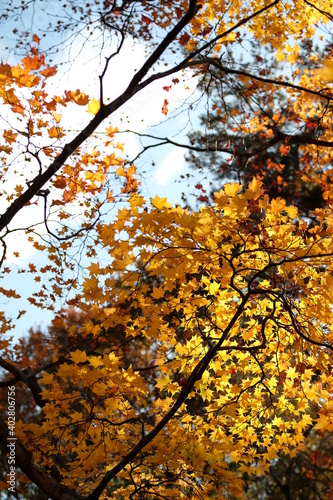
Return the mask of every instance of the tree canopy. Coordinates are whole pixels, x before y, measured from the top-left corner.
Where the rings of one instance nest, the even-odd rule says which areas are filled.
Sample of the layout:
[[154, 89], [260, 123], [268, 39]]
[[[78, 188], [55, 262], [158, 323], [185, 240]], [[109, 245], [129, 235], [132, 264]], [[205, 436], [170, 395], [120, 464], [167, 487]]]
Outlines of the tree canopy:
[[[0, 445], [9, 461], [2, 461], [2, 491], [20, 498], [82, 499], [235, 498], [259, 494], [250, 479], [269, 473], [283, 492], [282, 467], [291, 467], [297, 456], [310, 481], [318, 476], [308, 495], [332, 496], [332, 459], [327, 446], [333, 430], [332, 371], [333, 332], [332, 315], [333, 292], [332, 135], [333, 74], [330, 1], [198, 1], [194, 0], [61, 2], [50, 16], [46, 2], [11, 2], [2, 9], [0, 21], [15, 23], [7, 45], [8, 57], [22, 57], [20, 62], [0, 62], [0, 92], [2, 119], [0, 191], [2, 202], [0, 221], [2, 296], [0, 343], [1, 391]], [[159, 83], [166, 93], [192, 78], [199, 88], [176, 111], [188, 113], [190, 122], [205, 109], [204, 131], [177, 138], [142, 132], [143, 145], [136, 162], [131, 162], [115, 114], [139, 94]], [[157, 195], [147, 200], [140, 185], [140, 160], [148, 150], [166, 144], [189, 151], [194, 165], [220, 181], [211, 198], [197, 179], [193, 186], [204, 205], [193, 210]], [[77, 35], [98, 48], [99, 72], [93, 97], [80, 89], [53, 90], [66, 70], [65, 51]], [[33, 308], [51, 311], [54, 319], [47, 332], [31, 330], [28, 339], [14, 339], [11, 333], [17, 320], [26, 313], [22, 306], [25, 291], [19, 276], [31, 276], [35, 284], [27, 299]], [[115, 99], [107, 84], [111, 65], [120, 60], [126, 39], [143, 46], [147, 56]], [[12, 252], [13, 237], [19, 229], [39, 257], [32, 262], [19, 262], [20, 241]], [[161, 120], [169, 118], [170, 98], [161, 99]], [[45, 29], [34, 30], [37, 7], [41, 8]], [[45, 44], [53, 31], [63, 36], [56, 48]], [[32, 206], [40, 213], [38, 223], [28, 219]], [[81, 129], [77, 131], [67, 124], [80, 116]], [[17, 302], [16, 315], [8, 314], [6, 305]], [[21, 21], [28, 16], [30, 31]], [[120, 68], [113, 78], [122, 78]]]

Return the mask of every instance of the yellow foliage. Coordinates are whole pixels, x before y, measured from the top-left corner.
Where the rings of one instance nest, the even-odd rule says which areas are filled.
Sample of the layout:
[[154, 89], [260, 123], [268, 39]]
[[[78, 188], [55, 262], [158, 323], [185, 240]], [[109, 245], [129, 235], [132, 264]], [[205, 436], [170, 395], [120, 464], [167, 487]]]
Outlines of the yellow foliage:
[[[29, 389], [42, 410], [18, 423], [18, 436], [39, 467], [56, 474], [59, 463], [61, 483], [88, 496], [104, 480], [102, 497], [132, 498], [137, 495], [166, 498], [222, 498], [223, 494], [242, 498], [242, 473], [254, 476], [265, 473], [280, 454], [294, 458], [297, 449], [304, 448], [304, 435], [311, 425], [321, 433], [333, 431], [332, 380], [333, 320], [333, 220], [332, 209], [333, 191], [329, 177], [332, 154], [324, 145], [333, 143], [331, 94], [322, 94], [322, 80], [333, 82], [333, 61], [327, 60], [320, 72], [303, 71], [299, 58], [299, 42], [313, 34], [313, 26], [326, 22], [330, 1], [324, 0], [320, 10], [302, 2], [205, 0], [176, 40], [187, 51], [209, 43], [209, 60], [197, 59], [200, 78], [219, 70], [228, 83], [237, 80], [237, 98], [261, 103], [266, 112], [242, 117], [241, 107], [226, 113], [236, 122], [232, 134], [254, 134], [268, 147], [277, 143], [283, 161], [291, 158], [291, 148], [297, 136], [302, 146], [299, 179], [323, 187], [326, 206], [314, 212], [310, 223], [281, 197], [269, 200], [260, 171], [247, 184], [228, 182], [214, 197], [214, 202], [194, 212], [171, 204], [166, 197], [154, 196], [148, 203], [140, 193], [136, 167], [117, 155], [125, 146], [113, 140], [119, 129], [106, 126], [101, 146], [84, 150], [82, 141], [60, 151], [53, 145], [65, 136], [61, 123], [66, 105], [88, 106], [87, 112], [98, 116], [90, 121], [90, 126], [102, 119], [101, 102], [77, 89], [52, 98], [46, 92], [46, 80], [56, 72], [35, 49], [15, 66], [0, 62], [0, 99], [17, 119], [18, 126], [4, 129], [0, 147], [3, 164], [1, 197], [10, 206], [39, 203], [22, 197], [45, 173], [44, 158], [51, 162], [50, 187], [33, 193], [43, 200], [44, 213], [58, 213], [61, 228], [56, 236], [47, 225], [48, 259], [38, 270], [33, 263], [25, 269], [41, 287], [27, 299], [34, 305], [54, 310], [57, 303], [66, 300], [74, 312], [56, 314], [49, 336], [36, 346], [38, 355], [30, 368], [30, 355], [22, 356], [20, 344], [10, 351], [8, 338], [1, 339], [1, 369], [9, 372], [3, 386], [17, 383]], [[293, 73], [297, 86], [281, 75], [274, 80], [269, 75], [270, 68], [259, 69], [251, 76], [235, 64], [223, 69], [224, 56], [234, 44], [242, 44], [244, 35], [272, 48], [276, 61], [299, 65]], [[140, 13], [140, 35], [148, 36], [150, 24], [162, 30], [182, 17], [190, 2], [179, 0], [174, 11], [166, 1], [150, 16]], [[14, 170], [7, 159], [20, 146], [26, 159], [30, 155], [38, 163], [31, 180], [23, 170], [7, 194], [7, 177]], [[282, 83], [285, 90], [285, 117], [274, 109], [273, 97]], [[120, 195], [123, 205], [113, 220], [105, 222], [110, 207]], [[237, 169], [236, 152], [231, 144], [222, 148], [231, 166]], [[0, 287], [3, 302], [21, 297], [14, 289]], [[0, 311], [1, 335], [10, 332], [12, 320]], [[285, 182], [282, 174], [285, 164], [276, 162], [269, 166], [278, 172], [277, 189]], [[34, 240], [34, 224], [28, 229], [33, 249], [45, 250], [45, 246]], [[319, 140], [311, 131], [319, 121], [323, 132]], [[242, 144], [241, 153], [245, 159], [253, 153]], [[5, 220], [2, 247], [10, 227]], [[118, 175], [121, 179], [119, 189], [111, 184]], [[227, 128], [227, 119], [219, 109], [220, 120]], [[142, 2], [141, 8], [150, 10], [149, 2]], [[319, 167], [313, 175], [311, 169], [317, 161]], [[194, 65], [196, 55], [185, 60]], [[285, 123], [288, 134], [279, 131]], [[142, 87], [142, 79], [131, 93]], [[167, 114], [167, 98], [162, 111]], [[60, 157], [67, 157], [59, 168]], [[259, 148], [252, 156], [259, 158]]]
[[91, 114], [96, 115], [100, 108], [100, 99], [91, 98], [93, 99], [88, 103], [88, 108], [87, 112]]
[[323, 62], [324, 66], [320, 71], [319, 69], [318, 73], [320, 77], [328, 82], [333, 82], [333, 60], [328, 60], [328, 61]]

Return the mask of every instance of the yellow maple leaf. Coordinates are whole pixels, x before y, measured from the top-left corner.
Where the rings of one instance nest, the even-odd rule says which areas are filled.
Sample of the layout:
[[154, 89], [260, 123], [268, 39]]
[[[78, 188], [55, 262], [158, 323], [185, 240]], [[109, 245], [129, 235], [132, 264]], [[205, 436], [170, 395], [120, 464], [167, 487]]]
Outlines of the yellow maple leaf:
[[324, 67], [322, 68], [318, 71], [318, 75], [323, 79], [329, 82], [333, 83], [333, 60], [326, 60], [328, 61], [324, 61], [323, 64]]
[[279, 50], [280, 51], [277, 51], [276, 55], [276, 59], [279, 63], [279, 61], [284, 61], [286, 57], [286, 56], [283, 52]]
[[272, 422], [272, 426], [273, 425], [279, 428], [281, 427], [283, 422], [282, 421], [281, 417], [279, 417], [275, 416]]
[[290, 218], [296, 218], [298, 214], [298, 210], [297, 207], [293, 206], [289, 206], [285, 208], [285, 210]]
[[72, 352], [70, 352], [70, 355], [75, 364], [81, 363], [87, 361], [88, 358], [85, 352], [81, 351], [77, 349], [76, 351]]
[[278, 434], [277, 439], [280, 445], [287, 444], [288, 442], [288, 435], [285, 433], [283, 433], [279, 435]]
[[53, 112], [52, 115], [56, 123], [59, 123], [61, 121], [62, 115], [59, 113], [57, 113]]
[[161, 198], [157, 195], [153, 198], [155, 199], [151, 199], [151, 203], [153, 207], [158, 208], [156, 209], [161, 210], [165, 208], [169, 208], [171, 205], [167, 200], [167, 198]]
[[220, 284], [215, 281], [213, 282], [209, 285], [209, 293], [212, 295], [214, 295], [219, 288], [220, 286]]
[[212, 390], [208, 388], [202, 387], [200, 389], [200, 394], [203, 399], [204, 400], [208, 400], [206, 401], [210, 402], [214, 394]]
[[54, 375], [49, 373], [45, 372], [40, 379], [40, 382], [43, 384], [47, 385], [51, 385], [53, 382]]
[[103, 364], [103, 362], [101, 358], [101, 356], [93, 356], [89, 361], [90, 365], [96, 368], [101, 365]]
[[97, 99], [93, 98], [92, 99], [88, 105], [88, 109], [87, 112], [91, 114], [96, 115], [98, 112], [100, 108], [100, 99], [96, 100]]
[[228, 203], [228, 199], [224, 190], [220, 190], [219, 192], [214, 192], [214, 200], [217, 208], [222, 208]]
[[289, 379], [294, 380], [296, 377], [297, 379], [299, 375], [296, 371], [295, 367], [291, 367], [287, 370], [286, 374]]
[[273, 214], [278, 214], [281, 210], [285, 209], [286, 204], [284, 199], [283, 199], [279, 197], [277, 198], [272, 200], [271, 203], [271, 210]]
[[71, 414], [72, 422], [79, 422], [83, 418], [81, 413], [80, 413], [76, 411], [75, 411]]
[[331, 432], [333, 429], [333, 418], [330, 418], [330, 416], [327, 416], [323, 414], [320, 414], [316, 424], [314, 427], [314, 429], [318, 429], [316, 430]]
[[262, 189], [262, 182], [258, 175], [252, 179], [249, 184], [248, 189], [245, 194], [246, 199], [257, 199], [261, 195]]
[[161, 288], [159, 288], [153, 287], [153, 292], [151, 296], [156, 299], [161, 299], [159, 298], [164, 297], [164, 290]]
[[132, 208], [135, 207], [141, 207], [144, 205], [145, 201], [145, 199], [141, 196], [136, 193], [135, 193], [130, 196], [129, 202]]
[[157, 389], [164, 390], [166, 386], [168, 386], [170, 383], [170, 379], [169, 374], [158, 379], [156, 384], [155, 386]]
[[237, 183], [229, 183], [224, 186], [224, 188], [225, 194], [228, 196], [234, 196], [242, 189], [242, 185]]

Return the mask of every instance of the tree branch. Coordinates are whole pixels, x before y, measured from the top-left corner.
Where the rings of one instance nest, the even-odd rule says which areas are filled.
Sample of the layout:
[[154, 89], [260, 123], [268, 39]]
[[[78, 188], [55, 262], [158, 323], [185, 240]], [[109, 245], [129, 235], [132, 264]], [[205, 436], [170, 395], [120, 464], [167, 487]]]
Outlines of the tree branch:
[[[35, 375], [30, 368], [24, 370], [20, 370], [12, 364], [0, 357], [0, 366], [6, 370], [13, 375], [14, 375], [14, 379], [10, 381], [12, 384], [21, 381], [28, 386], [37, 405], [41, 408], [45, 407], [45, 403], [41, 396], [42, 390], [37, 380]], [[9, 386], [8, 381], [4, 382], [5, 386]]]
[[167, 35], [161, 43], [151, 55], [144, 64], [141, 68], [136, 74], [131, 81], [125, 92], [129, 92], [137, 86], [155, 63], [156, 63], [162, 54], [182, 30], [191, 20], [195, 15], [197, 11], [196, 5], [198, 0], [189, 0], [189, 7], [186, 13], [171, 31]]
[[[175, 73], [193, 65], [198, 65], [198, 63], [192, 64], [193, 58], [197, 56], [202, 54], [206, 49], [211, 47], [215, 43], [254, 18], [268, 10], [281, 1], [279, 0], [274, 0], [273, 2], [266, 6], [260, 9], [249, 16], [241, 20], [232, 27], [223, 33], [217, 36], [193, 52], [188, 55], [183, 61], [169, 70], [155, 74], [148, 78], [140, 84], [140, 89], [145, 87], [154, 81], [165, 77]], [[201, 62], [200, 64], [205, 64]]]
[[305, 3], [316, 10], [323, 15], [328, 18], [328, 19], [332, 21], [333, 19], [333, 15], [328, 12], [323, 10], [316, 6], [314, 4], [307, 0], [304, 0]]
[[122, 106], [126, 102], [147, 85], [139, 85], [139, 83], [152, 67], [166, 49], [188, 23], [196, 13], [196, 0], [190, 0], [189, 4], [189, 8], [187, 12], [167, 35], [133, 78], [127, 88], [121, 95], [106, 106], [102, 105], [95, 117], [88, 124], [71, 142], [65, 145], [62, 151], [59, 155], [47, 169], [33, 180], [26, 191], [14, 201], [0, 218], [0, 231], [4, 229], [11, 221], [14, 217], [43, 187], [64, 164], [74, 151], [86, 141], [103, 121]]
[[221, 64], [220, 60], [216, 58], [202, 58], [204, 59], [188, 61], [187, 67], [191, 67], [204, 64], [213, 65], [221, 71], [226, 74], [233, 74], [243, 76], [258, 81], [288, 88], [290, 88], [313, 95], [317, 97], [323, 98], [329, 101], [333, 100], [333, 95], [329, 95], [323, 94], [319, 91], [312, 90], [307, 88], [284, 81], [280, 81], [275, 79], [266, 78], [246, 72], [246, 71], [229, 68]]
[[154, 428], [145, 436], [137, 444], [114, 468], [107, 472], [93, 492], [89, 495], [87, 500], [98, 500], [107, 484], [135, 458], [141, 450], [147, 446], [162, 430], [165, 426], [175, 415], [185, 401], [192, 390], [195, 383], [200, 380], [204, 372], [219, 350], [244, 309], [251, 292], [248, 292], [243, 298], [232, 319], [220, 339], [213, 348], [209, 349], [202, 359], [198, 363], [192, 372], [174, 404]]
[[[140, 137], [146, 137], [160, 142], [154, 144], [150, 144], [146, 146], [142, 145], [142, 149], [130, 163], [132, 163], [144, 152], [152, 148], [170, 144], [171, 145], [191, 151], [200, 153], [215, 152], [224, 153], [243, 158], [250, 158], [267, 150], [282, 141], [286, 141], [290, 144], [296, 144], [315, 145], [321, 147], [333, 148], [333, 141], [329, 141], [322, 139], [317, 139], [309, 134], [300, 134], [290, 135], [274, 129], [276, 135], [261, 146], [256, 148], [252, 148], [248, 150], [237, 148], [237, 154], [234, 148], [215, 145], [211, 148], [207, 145], [204, 147], [196, 146], [189, 144], [180, 143], [167, 137], [161, 137], [150, 134], [136, 132], [129, 130], [117, 131], [117, 133], [131, 133]], [[232, 143], [232, 138], [228, 138]]]
[[[24, 473], [32, 481], [38, 486], [38, 488], [53, 500], [83, 500], [83, 497], [74, 491], [60, 483], [43, 468], [37, 464], [34, 460], [31, 452], [27, 450], [20, 440], [18, 439], [9, 442], [15, 442], [15, 454], [16, 464]], [[8, 437], [9, 435], [8, 428], [4, 421], [0, 417], [0, 444], [5, 456], [8, 452]]]

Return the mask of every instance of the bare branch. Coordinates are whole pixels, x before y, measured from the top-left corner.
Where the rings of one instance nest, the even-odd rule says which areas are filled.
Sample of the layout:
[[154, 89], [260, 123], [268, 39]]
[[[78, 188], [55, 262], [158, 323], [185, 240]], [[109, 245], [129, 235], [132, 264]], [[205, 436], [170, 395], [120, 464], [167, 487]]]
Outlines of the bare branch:
[[[268, 141], [263, 143], [262, 146], [249, 149], [248, 150], [237, 148], [237, 156], [239, 157], [250, 158], [259, 154], [278, 144], [279, 142], [286, 141], [290, 144], [296, 144], [315, 145], [321, 147], [333, 148], [333, 141], [329, 141], [322, 139], [317, 139], [308, 133], [290, 135], [282, 132], [274, 128], [275, 135]], [[223, 147], [216, 144], [211, 148], [208, 144], [204, 147], [181, 143], [167, 137], [161, 137], [150, 134], [135, 132], [137, 131], [126, 130], [124, 131], [119, 131], [116, 133], [131, 133], [140, 137], [144, 137], [159, 141], [159, 142], [145, 146], [142, 149], [131, 162], [132, 163], [146, 151], [153, 148], [165, 145], [171, 145], [191, 151], [200, 153], [217, 152], [235, 155], [235, 149], [230, 147]]]

